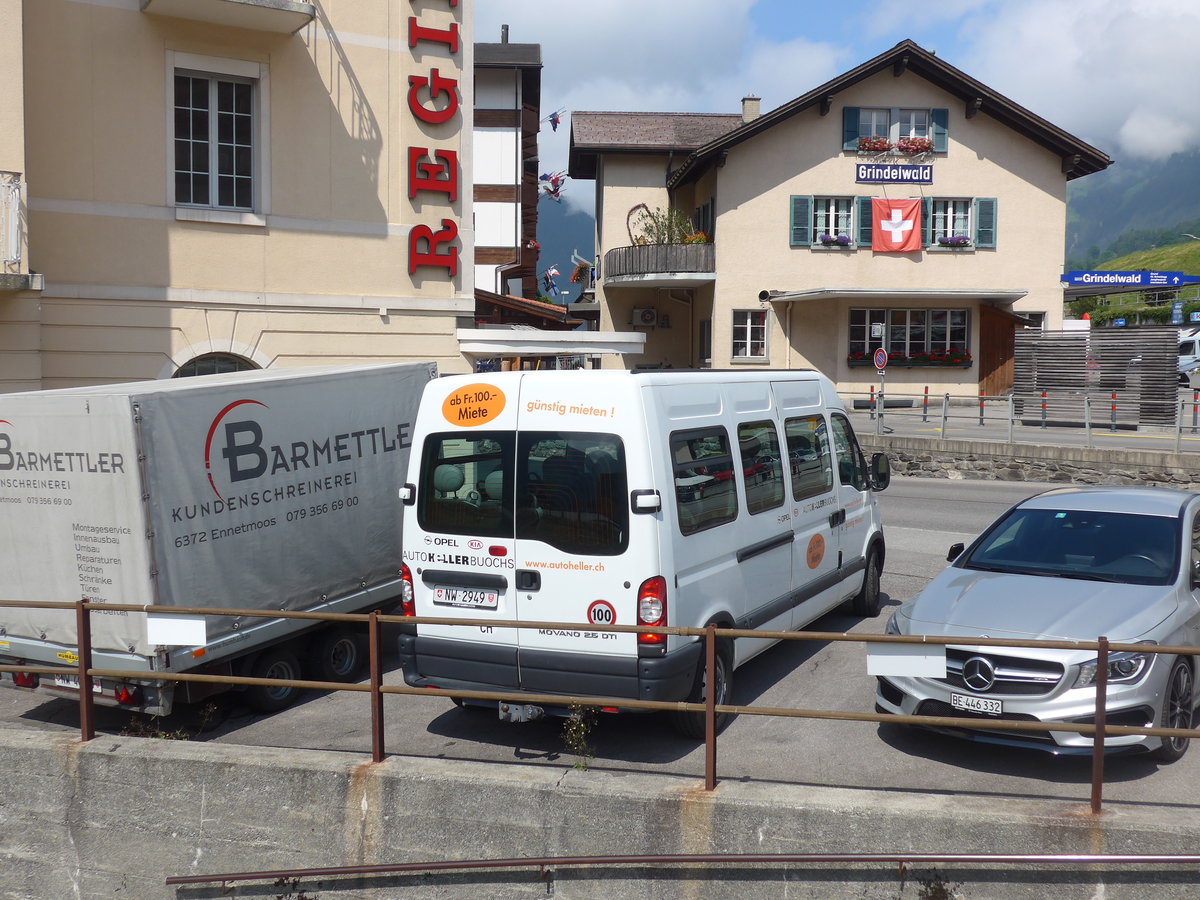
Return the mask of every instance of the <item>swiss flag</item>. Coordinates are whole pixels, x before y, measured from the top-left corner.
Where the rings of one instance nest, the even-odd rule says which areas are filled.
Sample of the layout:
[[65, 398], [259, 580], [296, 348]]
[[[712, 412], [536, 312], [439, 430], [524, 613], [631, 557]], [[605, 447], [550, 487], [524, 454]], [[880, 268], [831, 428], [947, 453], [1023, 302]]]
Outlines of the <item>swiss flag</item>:
[[872, 250], [880, 252], [905, 252], [920, 251], [922, 247], [921, 210], [921, 199], [895, 200], [872, 198], [873, 227], [872, 232]]

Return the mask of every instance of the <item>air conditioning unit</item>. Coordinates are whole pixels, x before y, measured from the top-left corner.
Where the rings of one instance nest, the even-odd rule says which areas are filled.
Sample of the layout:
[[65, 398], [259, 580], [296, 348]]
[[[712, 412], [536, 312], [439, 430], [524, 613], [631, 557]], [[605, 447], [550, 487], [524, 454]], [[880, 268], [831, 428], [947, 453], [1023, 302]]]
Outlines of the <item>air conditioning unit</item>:
[[630, 324], [634, 326], [655, 327], [658, 322], [658, 314], [656, 309], [650, 308], [636, 308], [632, 310], [631, 322]]

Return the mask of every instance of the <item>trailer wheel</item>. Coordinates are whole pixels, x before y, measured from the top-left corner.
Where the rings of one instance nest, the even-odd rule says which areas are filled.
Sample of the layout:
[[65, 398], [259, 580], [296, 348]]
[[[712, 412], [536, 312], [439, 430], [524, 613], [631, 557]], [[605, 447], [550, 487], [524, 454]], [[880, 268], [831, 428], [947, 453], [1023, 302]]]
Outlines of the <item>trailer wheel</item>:
[[347, 627], [341, 626], [327, 629], [313, 638], [309, 648], [311, 665], [316, 680], [347, 683], [356, 682], [363, 668], [365, 656], [365, 641], [362, 635]]
[[[251, 677], [287, 680], [297, 680], [302, 676], [299, 662], [295, 654], [283, 648], [271, 648], [266, 650], [257, 658], [250, 671]], [[250, 685], [246, 691], [246, 699], [249, 705], [261, 712], [268, 713], [277, 712], [290, 706], [299, 694], [299, 689], [293, 686], [280, 686]]]

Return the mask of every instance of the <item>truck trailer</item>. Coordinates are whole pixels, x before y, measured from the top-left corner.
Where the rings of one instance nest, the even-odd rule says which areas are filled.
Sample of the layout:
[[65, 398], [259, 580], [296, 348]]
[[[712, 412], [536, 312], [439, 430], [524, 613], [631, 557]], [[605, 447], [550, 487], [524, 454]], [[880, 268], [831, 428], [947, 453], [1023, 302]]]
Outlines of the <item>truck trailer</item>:
[[[407, 469], [412, 430], [424, 385], [437, 375], [433, 362], [281, 369], [4, 395], [0, 397], [0, 599], [17, 604], [47, 602], [352, 613], [394, 609], [401, 599], [401, 517], [394, 501]], [[363, 629], [294, 618], [206, 615], [179, 622], [143, 611], [93, 609], [90, 614], [93, 668], [128, 672], [127, 676], [94, 679], [95, 702], [156, 715], [169, 714], [175, 701], [194, 702], [225, 689], [226, 685], [163, 680], [162, 674], [187, 673], [343, 681], [356, 677], [364, 657]], [[78, 641], [75, 609], [0, 605], [0, 665], [64, 666], [62, 674], [1, 673], [0, 685], [78, 697]], [[247, 687], [247, 701], [264, 712], [284, 707], [295, 698], [291, 687]]]

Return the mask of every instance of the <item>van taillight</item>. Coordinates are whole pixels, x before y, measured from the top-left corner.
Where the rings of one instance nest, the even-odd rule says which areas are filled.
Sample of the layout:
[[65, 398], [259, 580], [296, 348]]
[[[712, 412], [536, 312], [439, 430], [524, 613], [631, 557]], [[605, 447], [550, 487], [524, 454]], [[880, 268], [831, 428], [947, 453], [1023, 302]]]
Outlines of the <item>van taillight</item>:
[[[637, 607], [638, 625], [647, 626], [667, 626], [667, 612], [666, 579], [661, 576], [655, 576], [644, 581], [639, 588]], [[667, 636], [661, 633], [638, 633], [638, 643], [642, 645], [660, 645], [665, 644]]]
[[12, 677], [15, 685], [22, 687], [33, 688], [38, 687], [39, 679], [37, 673], [14, 672]]
[[415, 596], [411, 571], [407, 564], [402, 564], [401, 571], [402, 588], [401, 601], [401, 615], [406, 616], [415, 616]]

